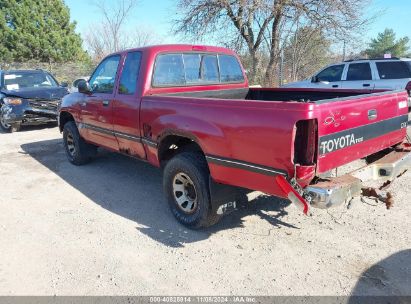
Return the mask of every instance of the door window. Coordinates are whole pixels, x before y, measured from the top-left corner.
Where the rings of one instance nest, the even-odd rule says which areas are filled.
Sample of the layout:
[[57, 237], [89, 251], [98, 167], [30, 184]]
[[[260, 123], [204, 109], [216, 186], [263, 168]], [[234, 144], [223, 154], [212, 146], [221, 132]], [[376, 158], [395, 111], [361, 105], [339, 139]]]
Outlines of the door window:
[[327, 68], [318, 74], [317, 77], [318, 81], [325, 82], [334, 82], [341, 81], [342, 74], [344, 69], [344, 65], [335, 65], [337, 66], [332, 66]]
[[371, 69], [369, 63], [356, 63], [354, 64], [350, 64], [349, 67], [347, 75], [347, 81], [355, 81], [368, 80], [372, 80], [372, 76]]
[[131, 52], [127, 54], [127, 55], [122, 72], [119, 84], [119, 94], [126, 95], [133, 95], [136, 91], [137, 82], [140, 65], [141, 59], [141, 52]]
[[380, 79], [396, 79], [411, 78], [411, 65], [409, 65], [405, 62], [401, 61], [395, 62], [391, 61], [389, 62], [376, 62], [377, 67]]
[[105, 59], [97, 68], [91, 77], [89, 82], [93, 92], [98, 93], [105, 93], [109, 94], [113, 93], [118, 67], [121, 56], [120, 55], [116, 55]]

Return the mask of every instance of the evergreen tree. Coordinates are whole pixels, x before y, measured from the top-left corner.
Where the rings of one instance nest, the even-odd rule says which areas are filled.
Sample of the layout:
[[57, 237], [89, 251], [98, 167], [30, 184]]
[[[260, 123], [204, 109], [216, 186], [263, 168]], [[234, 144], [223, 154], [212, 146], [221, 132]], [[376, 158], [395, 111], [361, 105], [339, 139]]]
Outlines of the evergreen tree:
[[395, 32], [391, 29], [385, 29], [385, 31], [378, 34], [377, 38], [373, 39], [369, 45], [369, 48], [365, 51], [367, 55], [373, 58], [382, 57], [386, 54], [390, 54], [397, 57], [403, 57], [407, 55], [409, 47], [408, 48], [409, 37], [404, 37], [396, 41], [396, 36]]
[[82, 41], [80, 35], [74, 32], [76, 24], [70, 21], [70, 13], [68, 8], [62, 0], [0, 0], [0, 61], [19, 61], [34, 60], [44, 62], [59, 62], [83, 60], [87, 59], [87, 55], [82, 48]]

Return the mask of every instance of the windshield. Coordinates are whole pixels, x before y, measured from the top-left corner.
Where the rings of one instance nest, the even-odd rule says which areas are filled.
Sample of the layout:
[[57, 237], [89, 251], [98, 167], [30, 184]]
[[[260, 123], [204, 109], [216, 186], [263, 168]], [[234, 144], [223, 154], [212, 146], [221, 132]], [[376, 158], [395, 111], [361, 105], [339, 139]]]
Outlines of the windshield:
[[42, 71], [38, 71], [28, 72], [5, 72], [3, 76], [3, 80], [2, 87], [8, 90], [16, 90], [28, 88], [53, 87], [57, 87], [58, 83], [49, 74]]

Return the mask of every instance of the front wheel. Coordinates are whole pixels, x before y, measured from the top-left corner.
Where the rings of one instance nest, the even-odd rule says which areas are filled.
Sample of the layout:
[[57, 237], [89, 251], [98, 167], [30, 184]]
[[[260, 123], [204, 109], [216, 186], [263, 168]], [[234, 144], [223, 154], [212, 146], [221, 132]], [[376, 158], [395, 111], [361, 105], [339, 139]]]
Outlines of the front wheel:
[[63, 141], [67, 157], [69, 161], [73, 164], [78, 166], [83, 165], [90, 162], [91, 158], [96, 154], [96, 147], [85, 142], [81, 137], [79, 133], [76, 125], [74, 121], [69, 121], [64, 125], [63, 132]]
[[171, 210], [176, 219], [181, 223], [191, 229], [197, 229], [210, 226], [218, 222], [221, 216], [212, 212], [209, 188], [209, 172], [208, 167], [203, 155], [199, 153], [185, 152], [176, 156], [169, 160], [164, 169], [163, 180], [164, 191]]
[[1, 107], [0, 109], [0, 128], [5, 132], [6, 132], [10, 133], [15, 132], [20, 130], [20, 125], [18, 124], [10, 124], [6, 123], [2, 114], [1, 113]]

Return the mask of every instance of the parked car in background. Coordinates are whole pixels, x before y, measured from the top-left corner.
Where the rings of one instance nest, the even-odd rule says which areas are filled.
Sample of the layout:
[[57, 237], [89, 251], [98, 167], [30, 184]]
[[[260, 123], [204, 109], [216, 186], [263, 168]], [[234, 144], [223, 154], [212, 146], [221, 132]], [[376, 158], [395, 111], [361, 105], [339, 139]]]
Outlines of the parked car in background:
[[56, 79], [49, 73], [43, 70], [12, 70], [8, 71], [0, 71], [0, 126], [3, 131], [10, 132], [19, 130], [22, 125], [37, 124], [41, 124], [51, 122], [56, 122], [57, 116], [57, 107], [63, 96], [69, 93], [67, 88], [67, 84], [63, 83], [60, 85]]
[[[307, 214], [310, 207], [325, 208], [333, 207], [361, 194], [362, 183], [368, 180], [392, 181], [411, 165], [411, 153], [405, 143], [408, 118], [406, 90], [369, 94], [370, 90], [292, 89], [278, 88], [249, 88], [247, 78], [236, 54], [225, 48], [190, 45], [162, 45], [123, 51], [108, 56], [101, 62], [87, 82], [81, 81], [78, 86], [79, 92], [64, 96], [59, 111], [59, 125], [67, 158], [73, 165], [82, 165], [90, 161], [99, 147], [148, 161], [152, 165], [163, 168], [163, 189], [172, 212], [178, 221], [191, 228], [210, 226], [218, 221], [222, 215], [234, 209], [241, 194], [255, 190], [288, 199], [300, 207]], [[379, 159], [358, 171], [326, 180], [320, 177], [331, 170], [379, 152]]]
[[89, 77], [87, 76], [83, 76], [81, 77], [80, 77], [73, 81], [72, 85], [69, 90], [70, 92], [71, 93], [78, 92], [78, 85], [80, 81], [88, 81]]
[[317, 73], [311, 78], [303, 81], [286, 84], [282, 87], [293, 88], [319, 88], [342, 89], [359, 89], [382, 90], [390, 90], [407, 89], [410, 93], [411, 89], [411, 59], [407, 58], [390, 58], [387, 59], [352, 60], [330, 65]]

